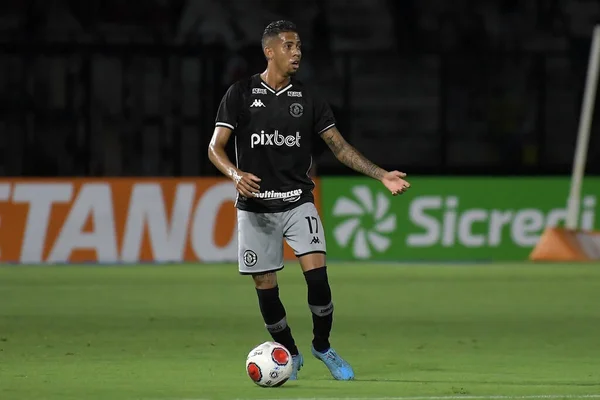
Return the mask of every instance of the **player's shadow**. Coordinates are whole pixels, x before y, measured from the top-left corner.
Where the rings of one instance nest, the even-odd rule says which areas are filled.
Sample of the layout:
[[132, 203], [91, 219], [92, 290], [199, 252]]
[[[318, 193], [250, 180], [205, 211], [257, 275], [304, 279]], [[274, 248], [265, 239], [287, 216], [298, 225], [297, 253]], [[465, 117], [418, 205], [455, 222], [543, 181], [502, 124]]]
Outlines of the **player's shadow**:
[[[479, 381], [471, 380], [418, 380], [396, 379], [365, 379], [355, 378], [354, 380], [358, 382], [374, 382], [383, 383], [387, 382], [394, 383], [416, 383], [420, 384], [427, 383], [433, 383], [444, 384], [448, 383], [455, 384], [491, 384], [507, 386], [543, 386], [588, 387], [600, 387], [600, 382], [596, 383], [588, 382], [560, 382], [552, 381], [554, 382], [532, 381], [487, 381], [483, 380]], [[322, 379], [315, 379], [318, 380], [329, 380], [324, 378]]]

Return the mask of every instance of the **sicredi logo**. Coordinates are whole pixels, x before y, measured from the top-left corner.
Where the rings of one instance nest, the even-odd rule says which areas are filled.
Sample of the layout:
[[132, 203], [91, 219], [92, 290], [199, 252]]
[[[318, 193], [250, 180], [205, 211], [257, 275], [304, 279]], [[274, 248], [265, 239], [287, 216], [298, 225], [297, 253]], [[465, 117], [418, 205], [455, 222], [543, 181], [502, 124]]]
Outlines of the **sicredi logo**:
[[298, 131], [295, 135], [289, 135], [285, 136], [281, 134], [280, 135], [278, 130], [275, 130], [273, 134], [266, 134], [263, 129], [259, 134], [254, 132], [251, 136], [251, 148], [254, 148], [256, 146], [286, 146], [291, 147], [295, 146], [300, 147], [300, 139], [301, 137]]
[[[487, 246], [494, 247], [499, 246], [503, 243], [503, 239], [508, 239], [520, 247], [531, 247], [537, 243], [544, 228], [556, 226], [565, 220], [567, 211], [563, 208], [550, 209], [546, 212], [536, 208], [506, 209], [489, 209], [479, 208], [459, 209], [459, 198], [455, 196], [422, 196], [416, 198], [410, 203], [409, 216], [411, 223], [419, 229], [420, 233], [410, 233], [405, 240], [410, 247], [428, 247], [440, 244], [445, 247], [457, 245], [474, 248]], [[594, 227], [596, 200], [595, 196], [588, 195], [583, 198], [580, 222], [580, 228], [591, 231]]]

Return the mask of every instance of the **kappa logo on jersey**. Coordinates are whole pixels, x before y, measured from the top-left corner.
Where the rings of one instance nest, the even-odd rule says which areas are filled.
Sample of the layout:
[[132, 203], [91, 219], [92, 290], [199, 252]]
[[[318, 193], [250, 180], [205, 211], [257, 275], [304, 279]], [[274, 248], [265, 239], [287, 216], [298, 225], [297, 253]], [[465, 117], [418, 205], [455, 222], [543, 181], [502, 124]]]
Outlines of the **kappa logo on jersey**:
[[319, 238], [315, 236], [314, 235], [310, 243], [311, 244], [319, 244], [321, 243]]
[[278, 130], [275, 130], [273, 134], [266, 134], [262, 129], [260, 134], [254, 132], [251, 136], [251, 149], [258, 145], [265, 146], [286, 146], [291, 147], [295, 146], [300, 147], [300, 139], [301, 137], [298, 131], [295, 135], [288, 135], [286, 136], [279, 134]]
[[302, 92], [298, 91], [287, 91], [288, 98], [289, 97], [302, 97]]
[[267, 94], [267, 90], [264, 88], [253, 88], [252, 90], [252, 94]]
[[273, 190], [262, 192], [256, 193], [254, 197], [264, 200], [281, 200], [287, 202], [295, 202], [299, 200], [303, 192], [302, 189], [295, 189], [295, 190], [284, 192], [273, 191]]
[[250, 104], [251, 109], [253, 107], [266, 107], [264, 103], [259, 99], [255, 99], [251, 105]]

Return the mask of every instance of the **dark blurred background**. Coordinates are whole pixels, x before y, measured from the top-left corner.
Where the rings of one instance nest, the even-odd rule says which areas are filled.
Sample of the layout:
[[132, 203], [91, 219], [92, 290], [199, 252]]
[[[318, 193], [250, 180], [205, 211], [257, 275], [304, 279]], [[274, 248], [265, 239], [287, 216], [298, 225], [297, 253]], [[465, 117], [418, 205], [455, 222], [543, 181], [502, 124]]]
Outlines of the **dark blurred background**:
[[[207, 159], [207, 148], [213, 128], [216, 108], [227, 87], [240, 77], [263, 71], [265, 64], [259, 42], [264, 27], [273, 20], [287, 18], [297, 23], [305, 51], [300, 77], [320, 90], [334, 108], [342, 134], [368, 157], [385, 167], [403, 170], [411, 174], [568, 174], [571, 168], [593, 28], [600, 18], [600, 0], [312, 0], [292, 1], [270, 0], [3, 0], [0, 4], [0, 171], [3, 176], [207, 176], [219, 174]], [[351, 172], [322, 147], [318, 149], [318, 174], [345, 174]], [[600, 174], [600, 139], [594, 123], [586, 172]]]

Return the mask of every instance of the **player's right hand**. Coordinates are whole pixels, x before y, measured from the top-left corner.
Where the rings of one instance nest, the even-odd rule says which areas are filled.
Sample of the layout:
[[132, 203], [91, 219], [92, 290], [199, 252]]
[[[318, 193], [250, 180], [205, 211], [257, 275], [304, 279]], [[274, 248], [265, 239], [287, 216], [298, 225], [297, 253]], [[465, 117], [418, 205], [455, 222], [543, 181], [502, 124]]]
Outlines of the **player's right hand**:
[[237, 191], [243, 196], [247, 198], [253, 198], [255, 193], [259, 193], [260, 189], [259, 182], [262, 180], [253, 174], [241, 171], [233, 174], [233, 179], [235, 183]]

